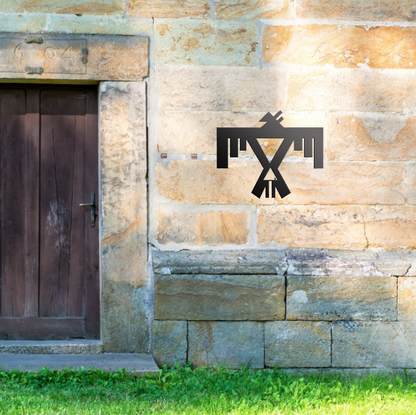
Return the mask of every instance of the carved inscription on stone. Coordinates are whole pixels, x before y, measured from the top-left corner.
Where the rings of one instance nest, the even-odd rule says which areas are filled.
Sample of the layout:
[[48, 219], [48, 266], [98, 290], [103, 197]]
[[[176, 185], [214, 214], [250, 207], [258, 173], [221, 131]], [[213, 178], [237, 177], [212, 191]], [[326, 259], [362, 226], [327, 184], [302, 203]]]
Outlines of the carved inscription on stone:
[[6, 72], [36, 74], [41, 75], [42, 73], [71, 74], [83, 74], [87, 71], [86, 67], [88, 60], [87, 39], [46, 39], [41, 36], [32, 37], [28, 36], [19, 38], [13, 37], [7, 38], [5, 35], [2, 39], [2, 47], [0, 51], [0, 72]]

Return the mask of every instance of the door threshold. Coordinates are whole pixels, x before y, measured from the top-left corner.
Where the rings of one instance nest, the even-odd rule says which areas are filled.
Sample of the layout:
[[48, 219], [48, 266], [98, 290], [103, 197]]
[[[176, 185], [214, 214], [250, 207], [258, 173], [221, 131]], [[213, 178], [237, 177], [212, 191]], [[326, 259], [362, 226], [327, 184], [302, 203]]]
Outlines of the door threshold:
[[86, 354], [91, 355], [103, 353], [103, 346], [101, 340], [72, 339], [74, 340], [50, 340], [46, 341], [20, 340], [0, 340], [0, 354]]

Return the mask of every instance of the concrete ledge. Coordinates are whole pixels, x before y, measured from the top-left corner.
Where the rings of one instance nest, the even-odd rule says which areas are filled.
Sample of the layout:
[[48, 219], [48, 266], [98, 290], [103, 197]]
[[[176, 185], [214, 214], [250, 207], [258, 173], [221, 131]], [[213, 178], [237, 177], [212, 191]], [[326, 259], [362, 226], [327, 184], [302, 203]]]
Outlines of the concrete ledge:
[[158, 368], [152, 356], [148, 354], [124, 354], [108, 353], [92, 355], [70, 354], [39, 354], [35, 356], [28, 354], [24, 355], [18, 354], [6, 354], [0, 354], [0, 366], [2, 370], [7, 371], [13, 370], [30, 371], [37, 371], [45, 367], [54, 370], [61, 370], [65, 368], [79, 369], [83, 367], [87, 370], [91, 368], [101, 369], [105, 371], [117, 371], [124, 368], [129, 372], [134, 372], [135, 375], [143, 375], [146, 373], [158, 373]]
[[102, 341], [93, 340], [49, 341], [19, 341], [7, 340], [5, 341], [0, 341], [0, 355], [3, 354], [78, 354], [91, 355], [103, 353]]

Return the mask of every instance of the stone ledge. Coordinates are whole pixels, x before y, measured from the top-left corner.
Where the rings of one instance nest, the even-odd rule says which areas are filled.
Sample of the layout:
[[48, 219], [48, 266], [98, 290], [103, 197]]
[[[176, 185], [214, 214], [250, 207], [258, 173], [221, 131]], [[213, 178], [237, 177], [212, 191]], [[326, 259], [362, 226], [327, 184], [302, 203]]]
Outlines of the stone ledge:
[[0, 341], [0, 354], [62, 354], [91, 355], [103, 353], [102, 341], [92, 340], [49, 341], [31, 341], [27, 340], [23, 341], [5, 340], [7, 341]]

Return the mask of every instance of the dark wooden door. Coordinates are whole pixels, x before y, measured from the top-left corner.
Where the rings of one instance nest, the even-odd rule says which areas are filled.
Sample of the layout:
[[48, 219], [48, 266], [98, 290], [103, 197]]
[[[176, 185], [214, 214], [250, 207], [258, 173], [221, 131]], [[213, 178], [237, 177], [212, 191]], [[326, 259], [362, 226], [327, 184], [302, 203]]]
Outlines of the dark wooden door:
[[98, 136], [97, 91], [95, 87], [74, 86], [69, 87], [0, 85], [0, 154], [1, 189], [0, 230], [1, 252], [0, 339], [18, 339], [35, 340], [85, 338], [99, 338], [99, 268], [98, 221], [92, 228], [89, 207], [79, 207], [80, 203], [90, 203], [92, 191], [98, 201]]

